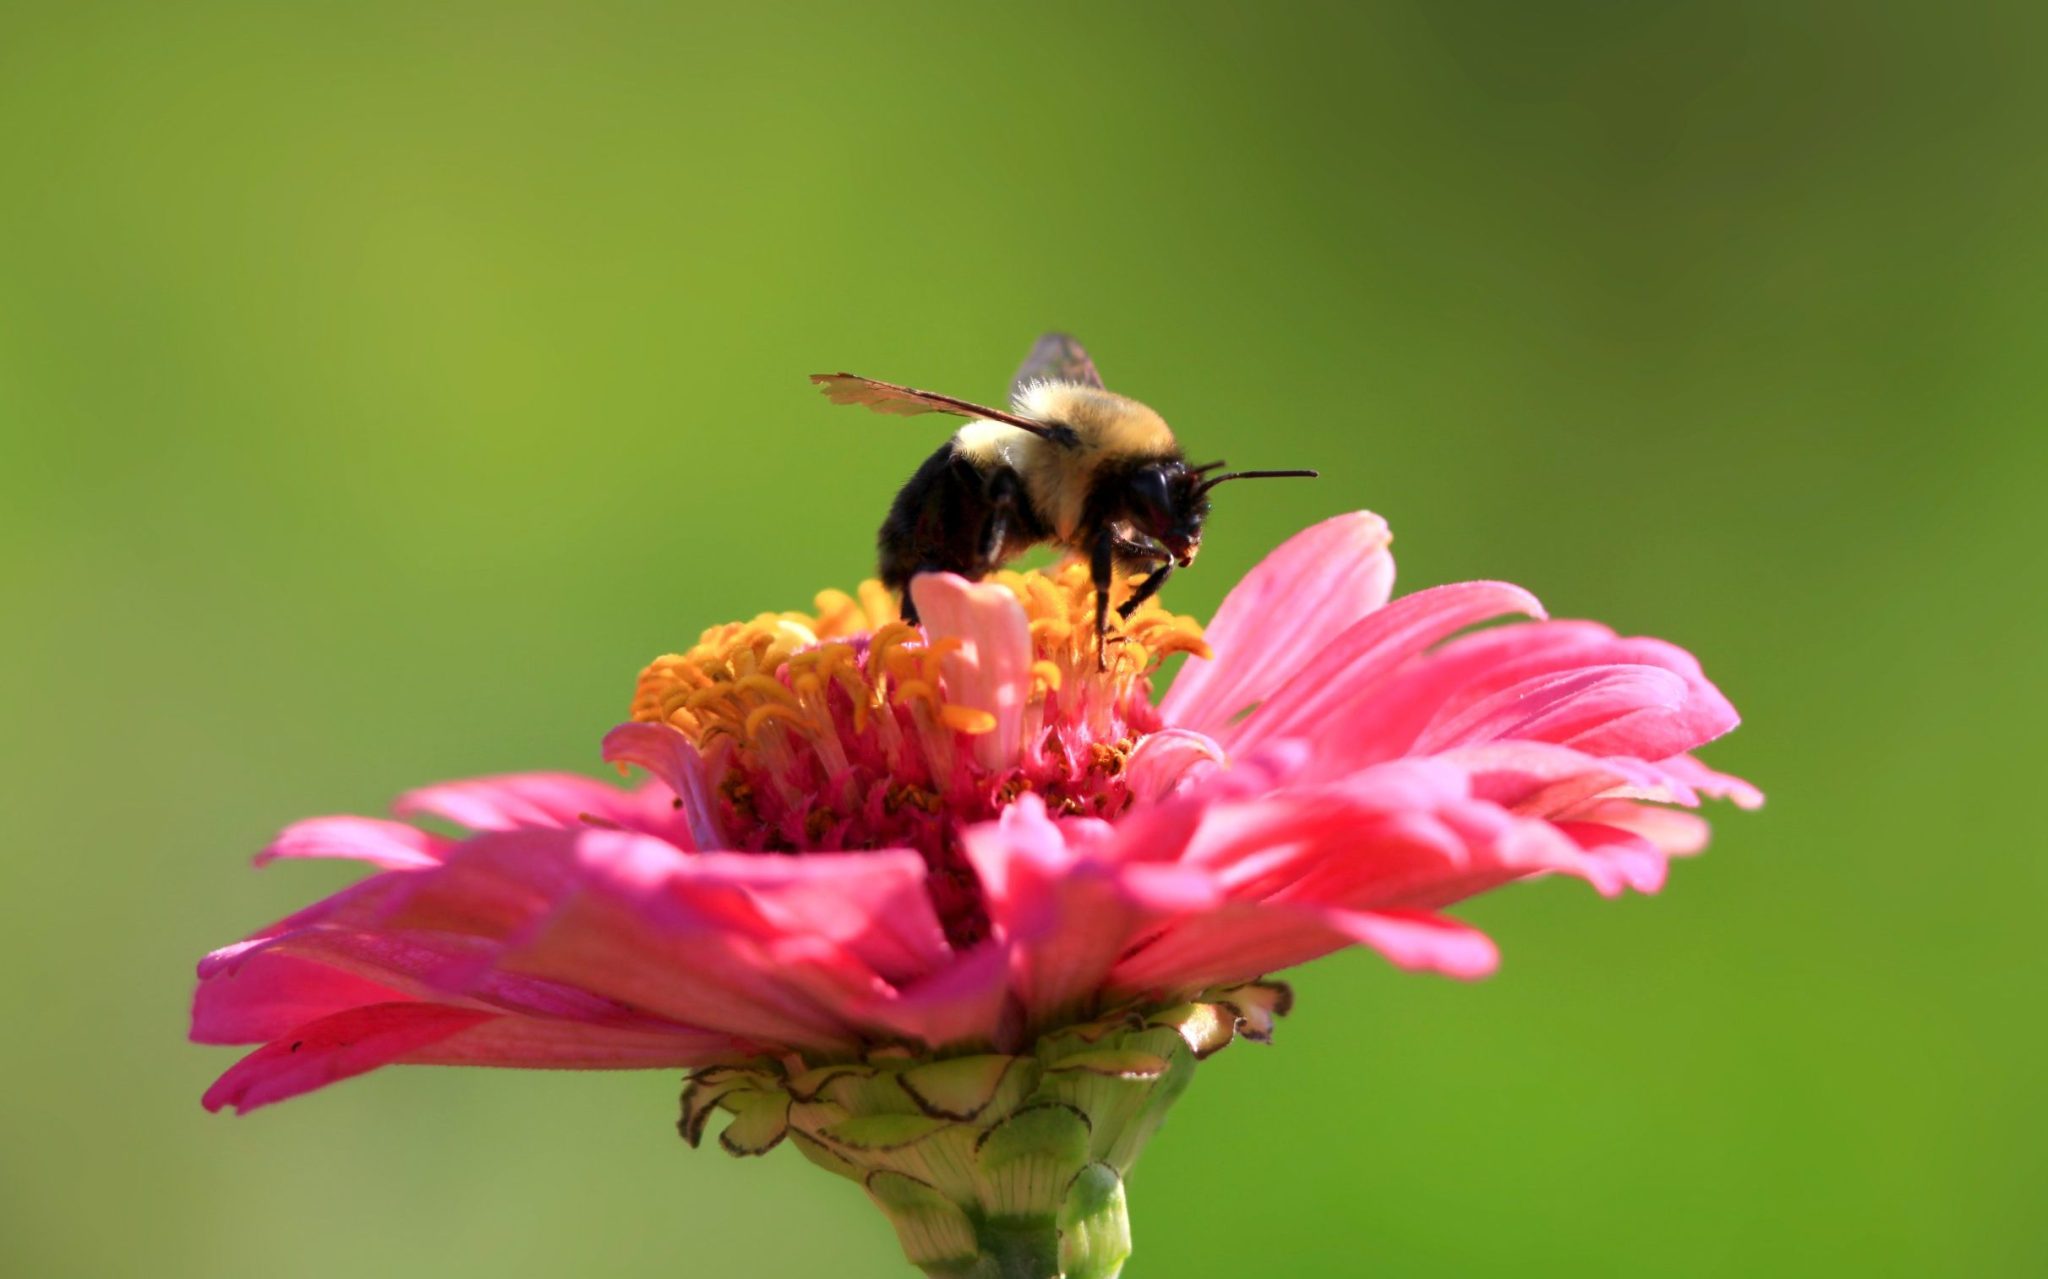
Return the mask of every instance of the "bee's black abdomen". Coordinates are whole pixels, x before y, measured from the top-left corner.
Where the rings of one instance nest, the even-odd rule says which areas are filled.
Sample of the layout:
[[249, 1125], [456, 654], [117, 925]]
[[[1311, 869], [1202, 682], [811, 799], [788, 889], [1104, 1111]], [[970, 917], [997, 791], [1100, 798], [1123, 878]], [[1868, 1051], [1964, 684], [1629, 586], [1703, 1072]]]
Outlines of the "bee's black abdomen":
[[945, 571], [979, 580], [1024, 547], [1045, 539], [1048, 533], [1028, 503], [1020, 477], [1008, 465], [978, 465], [949, 442], [928, 457], [898, 493], [878, 535], [880, 580], [901, 595], [906, 620], [918, 620], [907, 590], [911, 578], [922, 572]]

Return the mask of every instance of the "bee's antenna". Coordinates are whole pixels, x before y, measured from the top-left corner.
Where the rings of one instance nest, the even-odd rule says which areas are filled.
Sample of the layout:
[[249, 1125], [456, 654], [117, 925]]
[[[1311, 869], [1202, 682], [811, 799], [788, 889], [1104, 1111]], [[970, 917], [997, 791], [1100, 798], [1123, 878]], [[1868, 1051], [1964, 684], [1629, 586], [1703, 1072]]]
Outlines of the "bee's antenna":
[[1199, 476], [1227, 465], [1226, 461], [1220, 460], [1214, 462], [1203, 464], [1189, 468], [1189, 473], [1194, 475]]
[[1202, 494], [1222, 483], [1242, 479], [1265, 478], [1319, 478], [1319, 471], [1305, 469], [1295, 470], [1265, 470], [1229, 472], [1204, 481], [1197, 489], [1197, 494]]

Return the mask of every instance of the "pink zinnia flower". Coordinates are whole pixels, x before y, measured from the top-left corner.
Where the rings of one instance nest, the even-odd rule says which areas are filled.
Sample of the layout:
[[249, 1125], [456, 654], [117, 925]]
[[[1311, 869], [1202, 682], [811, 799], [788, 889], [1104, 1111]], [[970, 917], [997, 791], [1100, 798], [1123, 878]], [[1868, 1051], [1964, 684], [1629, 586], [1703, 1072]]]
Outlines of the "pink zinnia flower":
[[[1497, 965], [1494, 943], [1444, 909], [1514, 879], [1564, 872], [1607, 894], [1660, 888], [1668, 859], [1704, 845], [1703, 795], [1755, 806], [1759, 793], [1688, 753], [1736, 725], [1736, 713], [1683, 650], [1585, 622], [1547, 621], [1532, 595], [1500, 582], [1447, 585], [1389, 602], [1394, 570], [1382, 521], [1356, 513], [1309, 528], [1276, 550], [1233, 590], [1206, 631], [1149, 603], [1125, 625], [1099, 672], [1084, 571], [1004, 574], [980, 584], [937, 574], [914, 583], [924, 629], [903, 624], [880, 589], [820, 595], [817, 614], [772, 614], [708, 631], [695, 648], [646, 668], [628, 722], [604, 739], [604, 758], [653, 778], [633, 791], [566, 774], [517, 775], [431, 787], [400, 798], [398, 816], [442, 818], [474, 833], [450, 838], [401, 822], [336, 816], [293, 825], [258, 857], [352, 857], [380, 872], [202, 961], [193, 1039], [259, 1045], [207, 1091], [205, 1105], [250, 1110], [390, 1063], [692, 1069], [681, 1126], [694, 1143], [715, 1109], [735, 1116], [721, 1139], [735, 1153], [761, 1153], [787, 1136], [812, 1160], [859, 1181], [894, 1220], [911, 1260], [943, 1275], [998, 1253], [1051, 1273], [1114, 1275], [1128, 1251], [1121, 1178], [1198, 1059], [1242, 1033], [1263, 1039], [1290, 1000], [1268, 974], [1356, 943], [1408, 968], [1476, 978]], [[1174, 651], [1193, 655], [1156, 707], [1148, 676]], [[1507, 615], [1535, 619], [1459, 633]]]

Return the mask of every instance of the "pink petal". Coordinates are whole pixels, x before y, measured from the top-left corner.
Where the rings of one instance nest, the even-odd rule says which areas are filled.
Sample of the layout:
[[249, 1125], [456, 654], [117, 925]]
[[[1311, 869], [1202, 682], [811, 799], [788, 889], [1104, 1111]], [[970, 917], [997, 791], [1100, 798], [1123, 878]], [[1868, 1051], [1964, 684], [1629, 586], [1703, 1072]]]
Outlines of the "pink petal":
[[1124, 780], [1134, 804], [1148, 804], [1156, 801], [1228, 764], [1224, 752], [1211, 738], [1201, 733], [1183, 729], [1165, 729], [1142, 737], [1125, 763]]
[[[1317, 736], [1306, 779], [1326, 779], [1415, 752], [1417, 739], [1426, 727], [1525, 675], [1564, 661], [1561, 652], [1588, 652], [1613, 638], [1611, 630], [1589, 622], [1566, 621], [1511, 623], [1455, 637], [1397, 671], [1365, 696], [1351, 699], [1348, 713], [1325, 720], [1324, 731]], [[1503, 671], [1518, 671], [1523, 675], [1504, 676]]]
[[1439, 972], [1464, 979], [1485, 976], [1498, 966], [1498, 950], [1482, 932], [1445, 917], [1424, 912], [1358, 911], [1304, 904], [1239, 903], [1180, 922], [1117, 965], [1106, 983], [1112, 993], [1166, 997], [1256, 977], [1314, 959], [1352, 944], [1368, 945], [1402, 968]]
[[1167, 722], [1210, 733], [1226, 728], [1238, 712], [1268, 697], [1288, 674], [1303, 667], [1347, 628], [1387, 603], [1395, 574], [1386, 524], [1377, 515], [1359, 512], [1332, 518], [1302, 531], [1274, 550], [1233, 588], [1204, 632], [1213, 658], [1188, 660], [1160, 707]]
[[1629, 888], [1645, 894], [1660, 892], [1667, 878], [1668, 860], [1664, 852], [1640, 834], [1618, 827], [1599, 823], [1575, 822], [1558, 823], [1558, 829], [1572, 839], [1589, 857], [1612, 868]]
[[512, 939], [494, 961], [502, 970], [539, 976], [591, 990], [649, 1015], [750, 1040], [826, 1052], [849, 1050], [854, 1039], [834, 1008], [819, 1003], [806, 989], [793, 955], [788, 966], [761, 941], [726, 935], [707, 921], [690, 930], [652, 924], [628, 904], [594, 889], [577, 893], [528, 934]]
[[593, 834], [579, 841], [579, 856], [586, 869], [595, 869], [611, 886], [641, 897], [651, 911], [664, 911], [670, 902], [717, 915], [730, 926], [761, 937], [817, 938], [843, 947], [887, 978], [909, 980], [949, 962], [952, 956], [924, 885], [929, 872], [920, 854], [908, 849], [808, 854], [797, 858], [738, 853], [702, 853], [683, 857], [656, 840]]
[[249, 1054], [223, 1074], [203, 1096], [203, 1106], [213, 1112], [232, 1105], [240, 1114], [375, 1069], [495, 1017], [495, 1013], [416, 1001], [355, 1007], [299, 1027], [287, 1038], [280, 1038]]
[[1695, 814], [1659, 805], [1639, 803], [1630, 800], [1604, 799], [1591, 804], [1572, 814], [1576, 820], [1595, 822], [1631, 832], [1645, 839], [1667, 856], [1682, 856], [1696, 853], [1705, 848], [1709, 840], [1710, 828], [1706, 820]]
[[1101, 850], [1070, 842], [1060, 826], [1049, 819], [1038, 795], [1025, 795], [995, 822], [977, 824], [962, 831], [963, 848], [981, 878], [996, 939], [1010, 952], [1011, 983], [1032, 1026], [1052, 1023], [1081, 1009], [1134, 937], [1161, 919], [1215, 905], [1220, 896], [1211, 878], [1196, 870], [1155, 863], [1122, 864], [1114, 854], [1114, 836], [1099, 841]]
[[404, 823], [359, 817], [339, 816], [303, 820], [288, 827], [254, 858], [259, 866], [281, 858], [337, 858], [363, 861], [387, 870], [412, 870], [438, 866], [451, 842]]
[[1715, 771], [1689, 755], [1680, 755], [1659, 761], [1657, 768], [1705, 795], [1729, 798], [1741, 808], [1753, 810], [1763, 806], [1764, 793], [1743, 779]]
[[900, 851], [779, 859], [740, 854], [687, 854], [657, 839], [620, 832], [585, 831], [578, 838], [578, 883], [551, 914], [507, 944], [498, 966], [583, 988], [654, 1015], [752, 1040], [827, 1051], [845, 1051], [855, 1038], [848, 1011], [883, 996], [891, 987], [878, 965], [899, 979], [915, 976], [948, 954], [924, 892], [925, 867], [917, 855]]
[[609, 1024], [496, 1014], [489, 1011], [425, 1002], [394, 1002], [355, 1007], [295, 1027], [233, 1065], [207, 1092], [202, 1102], [210, 1111], [232, 1106], [242, 1113], [390, 1064], [401, 1063], [539, 1068], [622, 1069], [694, 1066], [750, 1054], [754, 1050], [727, 1037], [678, 1028]]
[[910, 588], [929, 640], [959, 639], [963, 645], [943, 658], [942, 669], [946, 697], [950, 702], [991, 713], [997, 727], [973, 738], [975, 755], [982, 768], [998, 770], [1015, 765], [1021, 750], [1023, 713], [1030, 691], [1034, 653], [1027, 615], [1013, 592], [996, 583], [972, 583], [952, 573], [926, 573], [913, 578]]
[[715, 799], [704, 763], [695, 746], [678, 730], [669, 725], [632, 722], [614, 727], [603, 740], [601, 752], [605, 761], [621, 765], [637, 765], [667, 785], [682, 805], [691, 837], [690, 847], [707, 850], [730, 846], [720, 827]]
[[1232, 732], [1218, 738], [1235, 755], [1270, 740], [1286, 737], [1314, 738], [1327, 733], [1339, 733], [1369, 705], [1384, 680], [1443, 638], [1470, 625], [1516, 611], [1541, 617], [1541, 605], [1525, 591], [1503, 582], [1472, 582], [1434, 588], [1403, 597], [1354, 624], [1284, 684]]
[[1021, 1018], [1004, 1016], [1011, 1006], [1009, 950], [994, 942], [985, 942], [954, 961], [951, 965], [903, 988], [887, 990], [862, 1003], [853, 1014], [856, 1020], [886, 1037], [908, 1038], [933, 1048], [951, 1045], [987, 1045], [1014, 1052], [1023, 1047]]
[[1639, 760], [1617, 757], [1599, 758], [1571, 747], [1546, 742], [1495, 741], [1446, 751], [1434, 756], [1466, 772], [1474, 795], [1526, 816], [1555, 817], [1575, 810], [1596, 797], [1626, 786], [1658, 787], [1664, 780], [1658, 768]]
[[554, 1069], [628, 1069], [687, 1068], [759, 1054], [759, 1048], [727, 1036], [663, 1024], [619, 1025], [524, 1016], [502, 1016], [486, 1021], [408, 1054], [403, 1060], [409, 1064], [456, 1065]]
[[278, 954], [268, 961], [203, 979], [195, 992], [190, 1033], [193, 1042], [215, 1044], [262, 1043], [286, 1034], [293, 1028], [359, 1006], [405, 1000], [405, 996], [387, 986], [313, 960]]
[[473, 836], [455, 848], [443, 865], [430, 873], [403, 876], [390, 893], [356, 898], [342, 894], [331, 900], [335, 908], [305, 921], [368, 930], [406, 930], [463, 934], [498, 940], [513, 935], [547, 914], [575, 886], [577, 841], [584, 831], [530, 829]]
[[400, 816], [433, 816], [476, 831], [574, 827], [591, 817], [610, 824], [634, 826], [648, 815], [648, 806], [641, 795], [592, 778], [566, 773], [532, 773], [494, 776], [443, 783], [410, 791], [393, 803], [393, 811]]
[[1443, 723], [1430, 726], [1416, 746], [1418, 750], [1433, 751], [1482, 742], [1516, 739], [1560, 743], [1593, 755], [1616, 755], [1655, 760], [1686, 750], [1722, 734], [1735, 725], [1734, 711], [1718, 693], [1701, 697], [1683, 676], [1657, 666], [1605, 665], [1543, 674], [1508, 686]]
[[[502, 944], [496, 939], [455, 934], [390, 930], [362, 932], [332, 927], [312, 927], [235, 949], [233, 956], [203, 970], [201, 991], [231, 987], [220, 1002], [222, 1008], [260, 995], [268, 989], [307, 980], [299, 966], [309, 960], [376, 984], [385, 991], [376, 999], [355, 998], [354, 1003], [380, 1002], [401, 998], [459, 997], [497, 1011], [584, 1021], [632, 1021], [633, 1011], [591, 992], [541, 978], [501, 971], [493, 966]], [[282, 981], [271, 975], [280, 965], [285, 966]]]

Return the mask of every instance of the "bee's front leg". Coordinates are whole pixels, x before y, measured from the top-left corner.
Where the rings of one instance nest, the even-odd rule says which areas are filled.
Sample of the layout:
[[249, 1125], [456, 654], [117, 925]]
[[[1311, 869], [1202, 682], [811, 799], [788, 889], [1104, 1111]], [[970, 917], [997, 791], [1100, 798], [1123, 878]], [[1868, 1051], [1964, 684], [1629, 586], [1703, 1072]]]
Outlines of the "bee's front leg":
[[1148, 574], [1135, 588], [1131, 596], [1118, 607], [1119, 617], [1127, 619], [1143, 604], [1157, 594], [1175, 567], [1173, 555], [1153, 537], [1134, 532], [1129, 538], [1120, 541], [1115, 549], [1116, 560], [1131, 569], [1144, 568]]

